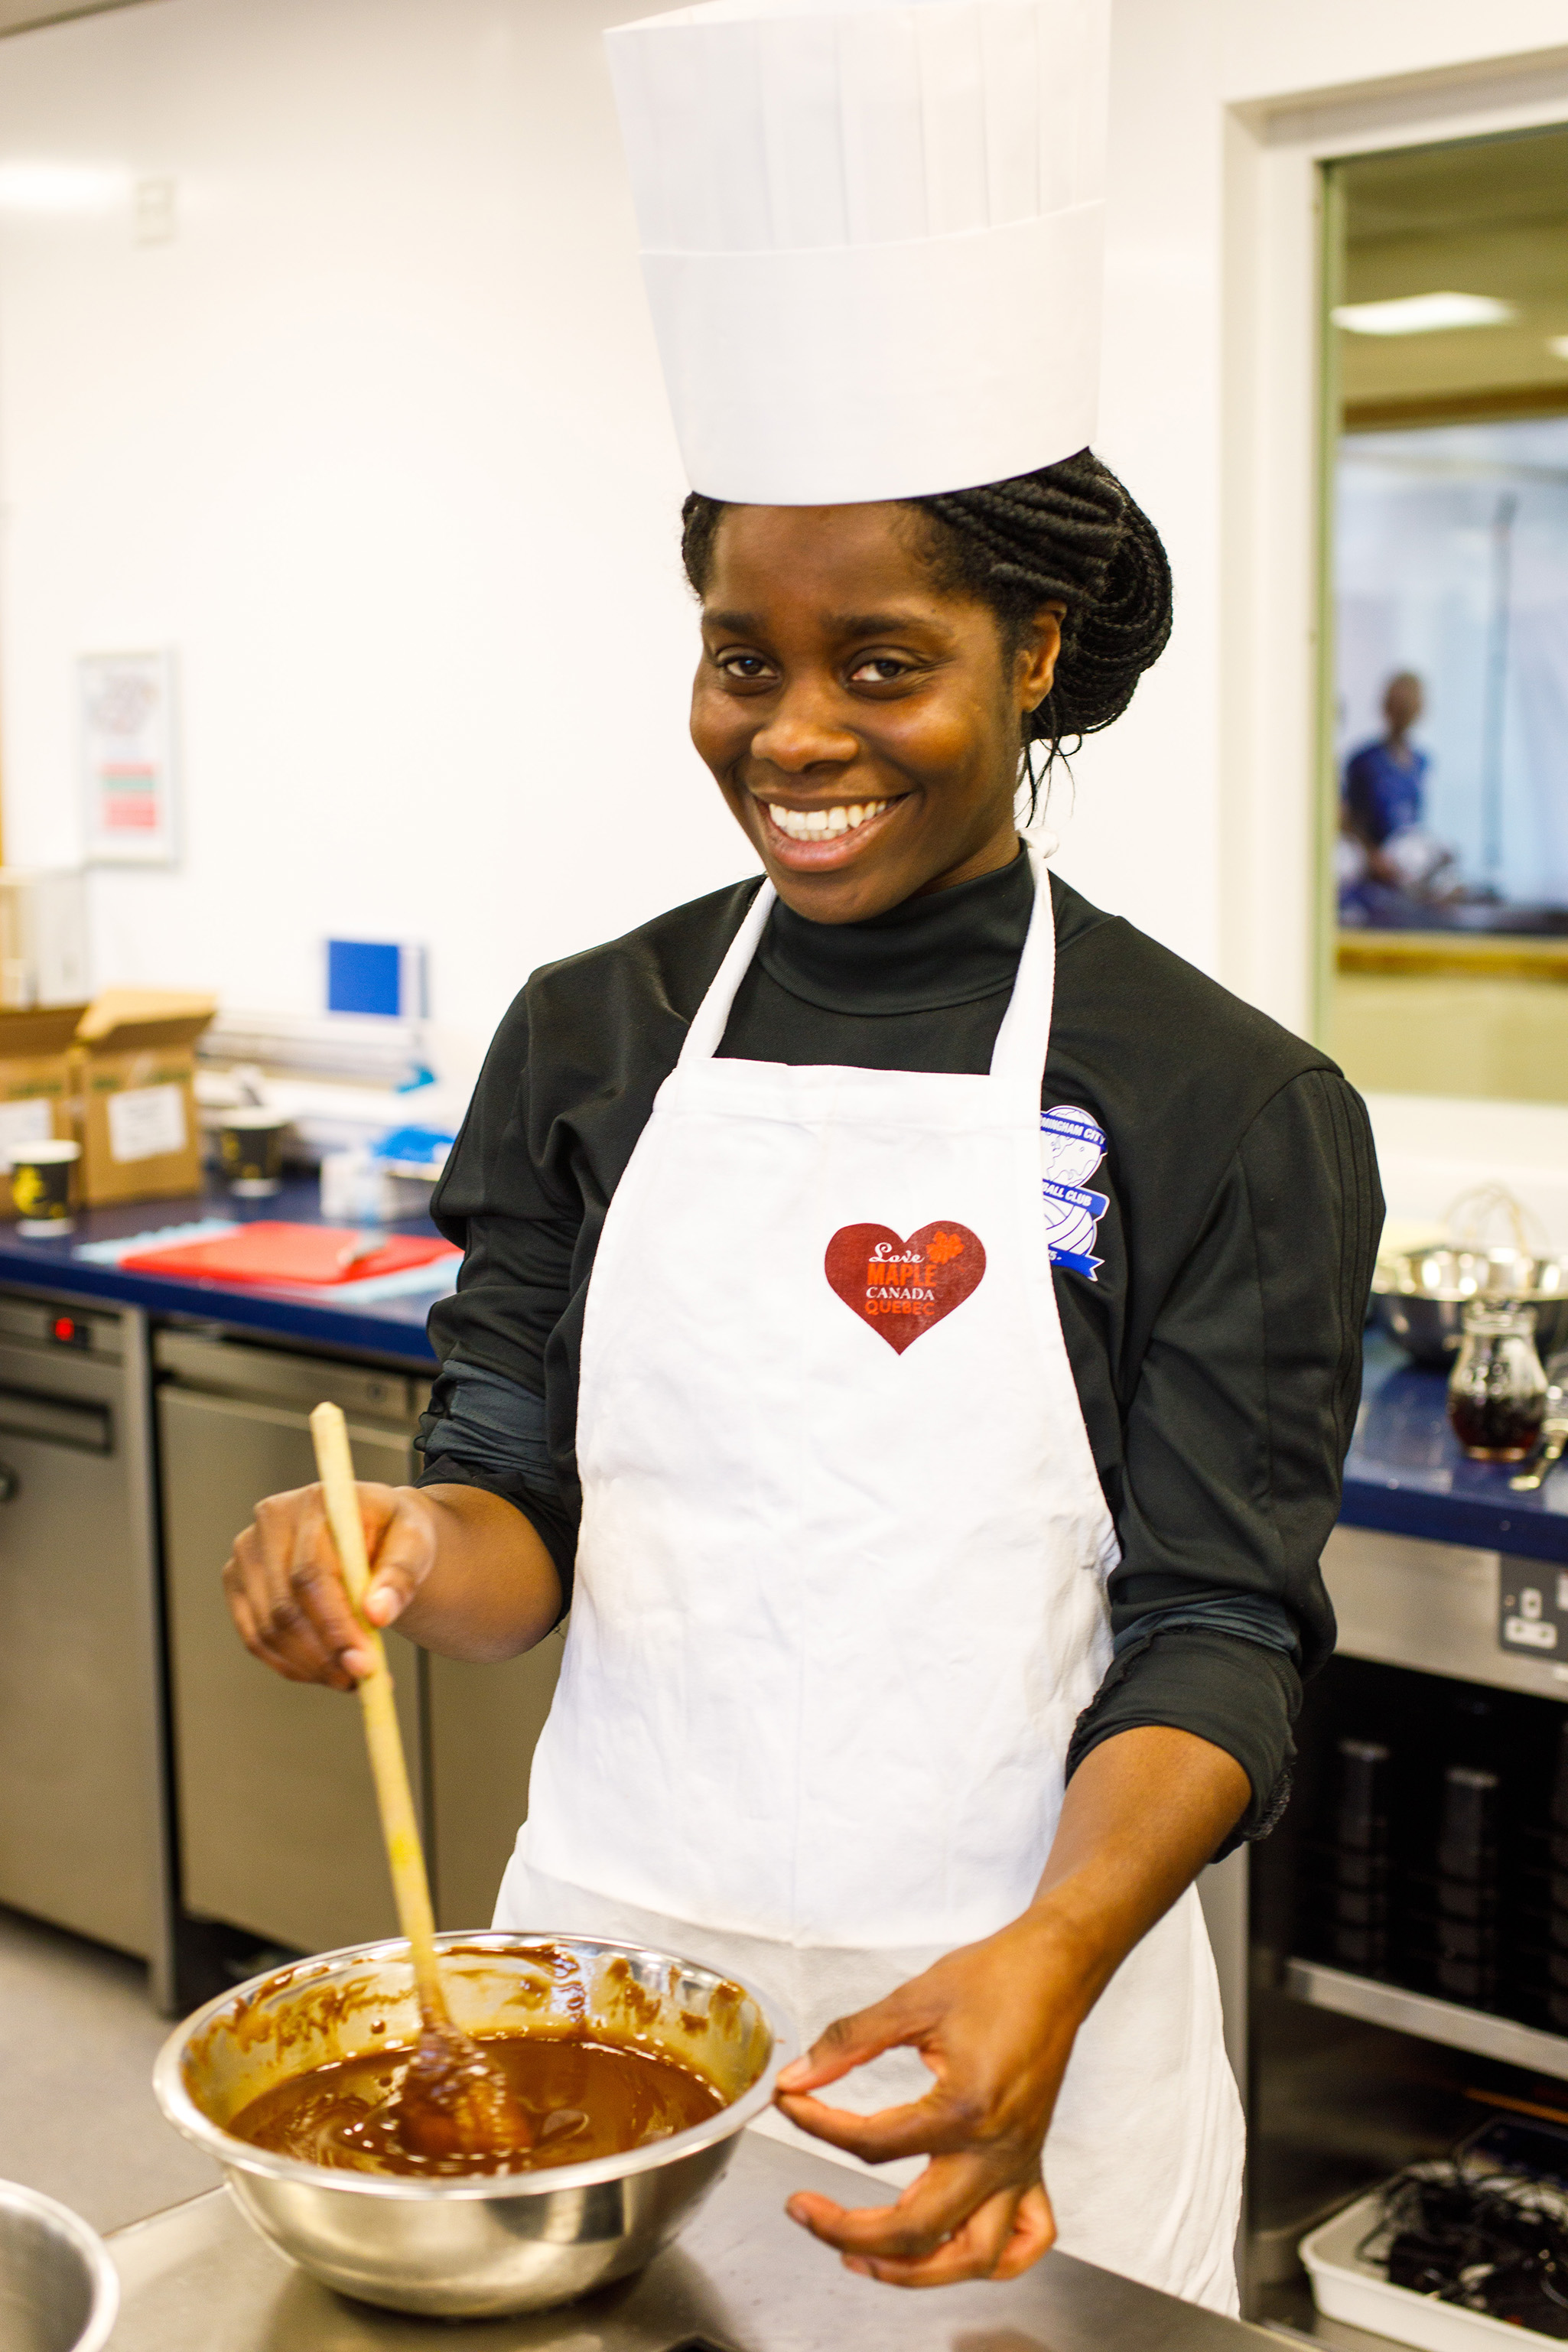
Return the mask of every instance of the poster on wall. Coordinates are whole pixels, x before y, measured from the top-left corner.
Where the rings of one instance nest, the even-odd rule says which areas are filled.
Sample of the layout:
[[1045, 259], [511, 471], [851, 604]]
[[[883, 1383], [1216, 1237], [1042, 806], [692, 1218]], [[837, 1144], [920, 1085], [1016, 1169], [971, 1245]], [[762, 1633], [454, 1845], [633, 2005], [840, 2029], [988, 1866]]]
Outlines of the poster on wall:
[[172, 865], [177, 856], [174, 735], [174, 660], [169, 651], [84, 655], [79, 664], [79, 695], [85, 767], [85, 857], [89, 863]]

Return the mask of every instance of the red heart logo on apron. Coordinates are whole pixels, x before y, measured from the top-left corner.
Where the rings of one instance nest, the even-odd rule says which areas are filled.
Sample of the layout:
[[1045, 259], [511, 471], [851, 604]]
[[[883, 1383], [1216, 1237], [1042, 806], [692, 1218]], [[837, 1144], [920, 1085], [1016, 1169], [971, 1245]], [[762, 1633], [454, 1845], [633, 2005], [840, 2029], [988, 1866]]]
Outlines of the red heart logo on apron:
[[843, 1227], [829, 1240], [825, 1259], [825, 1272], [835, 1293], [899, 1353], [969, 1297], [985, 1271], [985, 1251], [978, 1237], [964, 1225], [944, 1221], [929, 1224], [903, 1241], [884, 1224], [864, 1223]]

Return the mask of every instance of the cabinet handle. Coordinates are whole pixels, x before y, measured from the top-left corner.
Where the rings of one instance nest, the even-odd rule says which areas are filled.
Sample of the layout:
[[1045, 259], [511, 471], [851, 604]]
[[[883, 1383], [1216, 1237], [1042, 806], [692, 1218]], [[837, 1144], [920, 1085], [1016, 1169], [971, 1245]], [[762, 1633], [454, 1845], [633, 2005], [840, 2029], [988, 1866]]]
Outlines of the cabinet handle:
[[18, 1474], [7, 1466], [0, 1464], [0, 1504], [7, 1503], [16, 1498], [20, 1491], [21, 1482]]

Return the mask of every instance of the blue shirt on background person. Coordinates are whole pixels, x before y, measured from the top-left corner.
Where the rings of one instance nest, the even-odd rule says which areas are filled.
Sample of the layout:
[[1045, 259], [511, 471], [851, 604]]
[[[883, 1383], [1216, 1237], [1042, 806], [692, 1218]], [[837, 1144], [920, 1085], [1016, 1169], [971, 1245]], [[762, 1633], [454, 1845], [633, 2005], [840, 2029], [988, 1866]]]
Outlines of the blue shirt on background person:
[[1402, 835], [1414, 838], [1423, 824], [1429, 756], [1409, 741], [1409, 731], [1423, 713], [1424, 691], [1420, 678], [1403, 671], [1389, 678], [1383, 697], [1385, 735], [1357, 749], [1346, 762], [1342, 790], [1339, 891], [1339, 919], [1342, 927], [1410, 928], [1430, 920], [1429, 894], [1387, 847]]
[[1368, 848], [1381, 850], [1393, 834], [1422, 822], [1424, 811], [1424, 782], [1430, 764], [1428, 755], [1407, 741], [1382, 739], [1365, 744], [1352, 756], [1346, 765], [1343, 790], [1344, 807], [1358, 836]]
[[1342, 828], [1372, 853], [1381, 852], [1393, 834], [1423, 822], [1424, 785], [1430, 758], [1408, 740], [1409, 731], [1422, 715], [1425, 695], [1420, 678], [1405, 671], [1388, 679], [1383, 700], [1386, 734], [1355, 751], [1346, 764], [1342, 792]]

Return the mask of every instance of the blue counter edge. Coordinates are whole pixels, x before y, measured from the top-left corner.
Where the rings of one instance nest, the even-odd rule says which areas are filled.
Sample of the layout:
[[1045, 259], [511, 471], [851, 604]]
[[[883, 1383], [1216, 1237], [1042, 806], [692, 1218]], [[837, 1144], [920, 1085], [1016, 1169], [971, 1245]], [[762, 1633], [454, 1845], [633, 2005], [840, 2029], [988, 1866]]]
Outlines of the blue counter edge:
[[385, 1359], [430, 1373], [437, 1360], [422, 1327], [393, 1319], [383, 1308], [330, 1307], [274, 1292], [241, 1289], [228, 1284], [184, 1282], [60, 1259], [58, 1272], [35, 1259], [21, 1260], [0, 1248], [0, 1287], [138, 1307], [162, 1319], [199, 1321]]
[[1342, 1505], [1341, 1524], [1448, 1544], [1510, 1554], [1558, 1564], [1568, 1564], [1568, 1515], [1521, 1509], [1506, 1510], [1489, 1501], [1432, 1495], [1365, 1481], [1346, 1479]]
[[[81, 1260], [74, 1252], [81, 1243], [128, 1238], [204, 1216], [222, 1216], [243, 1223], [274, 1218], [310, 1223], [321, 1223], [316, 1183], [296, 1177], [266, 1203], [237, 1202], [215, 1185], [200, 1195], [84, 1212], [69, 1239], [30, 1241], [0, 1223], [0, 1287], [135, 1307], [161, 1319], [195, 1321], [381, 1360], [428, 1374], [437, 1363], [424, 1327], [436, 1292], [356, 1305], [326, 1290], [319, 1297], [290, 1291], [133, 1273], [113, 1264]], [[388, 1227], [388, 1231], [427, 1236], [434, 1229], [423, 1216]]]

